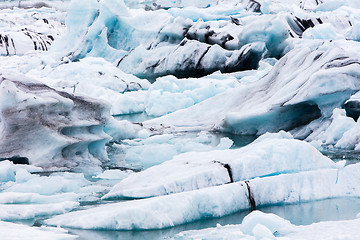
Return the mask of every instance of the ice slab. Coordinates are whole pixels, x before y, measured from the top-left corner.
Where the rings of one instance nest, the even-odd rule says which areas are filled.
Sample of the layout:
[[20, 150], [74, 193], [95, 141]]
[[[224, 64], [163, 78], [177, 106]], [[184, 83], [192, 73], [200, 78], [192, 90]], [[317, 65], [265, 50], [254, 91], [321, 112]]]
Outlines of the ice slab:
[[41, 68], [37, 67], [27, 73], [27, 75], [37, 79], [54, 88], [76, 95], [99, 99], [111, 105], [111, 115], [124, 114], [129, 114], [144, 111], [144, 101], [146, 93], [142, 90], [147, 90], [150, 86], [150, 82], [144, 79], [139, 79], [133, 75], [124, 73], [113, 64], [107, 61], [102, 58], [86, 57], [77, 62], [72, 62], [67, 58], [59, 63], [48, 60], [48, 64]]
[[13, 221], [15, 220], [30, 219], [37, 217], [46, 216], [57, 214], [62, 214], [66, 212], [70, 211], [76, 208], [80, 205], [78, 202], [65, 201], [60, 203], [36, 204], [0, 204], [0, 220]]
[[57, 216], [45, 221], [48, 225], [88, 229], [120, 229], [124, 230], [147, 229], [161, 229], [209, 217], [221, 217], [235, 212], [253, 207], [273, 204], [296, 203], [337, 197], [354, 196], [360, 196], [360, 182], [357, 176], [360, 169], [360, 164], [353, 164], [340, 169], [326, 169], [258, 178], [212, 187], [197, 190], [138, 200], [108, 204], [87, 210], [73, 212]]
[[46, 240], [51, 239], [58, 240], [75, 239], [78, 237], [70, 234], [65, 230], [60, 228], [40, 227], [30, 227], [25, 225], [7, 222], [1, 221], [0, 222], [1, 239], [12, 239], [12, 240], [31, 239]]
[[359, 234], [359, 228], [357, 227], [360, 222], [360, 219], [340, 221], [331, 221], [314, 223], [310, 225], [298, 226], [292, 224], [288, 221], [274, 214], [266, 214], [259, 211], [253, 211], [244, 218], [243, 222], [239, 225], [234, 225], [218, 226], [215, 228], [211, 228], [200, 230], [182, 232], [174, 236], [172, 239], [180, 240], [211, 239], [215, 240], [227, 238], [232, 239], [311, 239], [351, 239]]
[[[150, 136], [151, 132], [144, 129], [139, 131], [136, 138], [131, 140], [127, 139], [113, 144], [110, 148], [122, 153], [123, 155], [124, 162], [122, 163], [131, 168], [144, 169], [154, 166], [169, 160], [174, 156], [183, 153], [192, 151], [203, 152], [218, 149], [228, 149], [232, 146], [233, 141], [226, 137], [222, 137], [204, 132], [196, 133], [188, 133], [166, 134]], [[117, 164], [121, 165], [121, 161]]]
[[118, 183], [104, 198], [128, 197], [133, 198], [139, 198], [157, 196], [198, 189], [234, 182], [253, 179], [258, 177], [273, 176], [290, 173], [304, 172], [318, 169], [337, 168], [333, 161], [324, 156], [308, 143], [301, 141], [292, 139], [292, 135], [281, 132], [278, 134], [266, 134], [260, 137], [252, 143], [240, 149], [223, 150], [219, 150], [203, 152], [191, 152], [175, 156], [172, 160], [132, 175]]

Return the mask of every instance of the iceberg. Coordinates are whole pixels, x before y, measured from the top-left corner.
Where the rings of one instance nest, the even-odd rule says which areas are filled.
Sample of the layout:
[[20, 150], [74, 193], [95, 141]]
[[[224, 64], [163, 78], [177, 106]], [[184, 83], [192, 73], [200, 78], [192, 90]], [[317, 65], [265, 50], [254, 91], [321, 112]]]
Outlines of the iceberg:
[[337, 221], [320, 222], [309, 225], [299, 226], [293, 225], [288, 221], [276, 215], [263, 213], [259, 211], [253, 211], [244, 218], [243, 222], [239, 225], [230, 225], [222, 226], [220, 225], [215, 228], [182, 232], [170, 239], [183, 240], [208, 239], [213, 239], [213, 240], [226, 238], [233, 239], [275, 239], [279, 238], [284, 239], [310, 239], [314, 238], [319, 239], [337, 239], [339, 238], [350, 239], [359, 234], [358, 224], [360, 223], [360, 219]]
[[66, 16], [63, 12], [48, 8], [43, 8], [35, 13], [33, 11], [26, 9], [2, 9], [3, 2], [1, 2], [0, 9], [1, 32], [0, 33], [0, 56], [22, 55], [30, 51], [47, 51], [50, 47], [55, 39], [59, 38], [65, 30], [65, 26], [61, 24]]
[[97, 168], [101, 165], [101, 160], [105, 161], [108, 159], [105, 150], [105, 144], [111, 137], [103, 132], [103, 128], [110, 117], [109, 106], [97, 100], [76, 96], [50, 88], [46, 85], [21, 75], [2, 75], [0, 82], [0, 130], [1, 134], [0, 147], [1, 147], [0, 156], [3, 159], [11, 159], [16, 160], [21, 159], [26, 163], [48, 169], [55, 168], [73, 169], [86, 166]]
[[[242, 148], [243, 154], [232, 154], [231, 150], [223, 150], [218, 152], [185, 154], [156, 167], [150, 168], [144, 172], [132, 174], [117, 185], [103, 198], [120, 197], [149, 197], [144, 199], [112, 203], [86, 210], [81, 210], [53, 217], [45, 221], [47, 225], [87, 229], [112, 229], [125, 230], [148, 229], [160, 229], [211, 217], [219, 217], [231, 214], [242, 210], [276, 204], [288, 204], [340, 197], [360, 197], [360, 182], [356, 175], [360, 167], [359, 163], [346, 166], [334, 163], [322, 155], [308, 143], [292, 139], [290, 135], [285, 133], [271, 135], [265, 135], [247, 147]], [[220, 163], [214, 163], [213, 158], [217, 156]], [[239, 155], [239, 160], [232, 158]], [[191, 158], [197, 160], [192, 163]], [[230, 168], [226, 168], [227, 161]]]
[[150, 82], [144, 79], [139, 79], [133, 75], [124, 73], [113, 64], [101, 58], [87, 57], [75, 62], [71, 62], [68, 58], [59, 63], [51, 63], [55, 60], [48, 60], [50, 63], [41, 68], [35, 68], [26, 73], [27, 76], [37, 79], [46, 84], [58, 90], [67, 92], [74, 95], [81, 96], [85, 96], [107, 102], [111, 107], [110, 113], [113, 115], [135, 113], [144, 111], [145, 92], [150, 86]]
[[340, 169], [325, 169], [257, 178], [245, 181], [241, 181], [197, 190], [144, 199], [108, 204], [86, 210], [81, 210], [53, 217], [45, 221], [47, 225], [86, 229], [138, 230], [143, 229], [162, 229], [210, 217], [219, 217], [227, 215], [243, 210], [272, 204], [295, 203], [339, 197], [353, 196], [360, 197], [360, 183], [357, 176], [360, 169], [360, 164], [353, 164]]
[[[357, 67], [358, 59], [352, 51], [360, 46], [357, 42], [343, 41], [313, 41], [305, 46], [303, 42], [299, 46], [294, 40], [294, 49], [290, 51], [276, 63], [270, 72], [256, 81], [226, 91], [192, 106], [158, 118], [144, 122], [144, 126], [159, 129], [170, 127], [176, 130], [197, 129], [219, 130], [242, 134], [255, 134], [260, 135], [266, 132], [276, 132], [280, 130], [288, 130], [297, 129], [293, 134], [298, 138], [305, 138], [330, 119], [333, 109], [339, 108], [359, 89], [358, 78], [360, 74]], [[305, 127], [316, 119], [320, 120], [311, 128]]]
[[70, 234], [65, 230], [60, 228], [40, 227], [31, 227], [21, 224], [14, 223], [2, 221], [0, 221], [0, 229], [2, 238], [5, 239], [19, 240], [24, 239], [36, 239], [41, 240], [51, 239], [58, 240], [75, 239], [78, 237]]
[[73, 210], [79, 206], [78, 202], [65, 201], [60, 203], [44, 204], [0, 204], [0, 220], [11, 221], [17, 220], [30, 219], [43, 216], [47, 216], [57, 214], [61, 214]]
[[182, 134], [180, 133], [156, 135], [150, 136], [150, 133], [140, 133], [144, 130], [140, 130], [137, 135], [146, 134], [144, 138], [138, 137], [131, 140], [130, 139], [126, 139], [112, 145], [111, 148], [122, 153], [125, 164], [118, 163], [118, 165], [123, 165], [131, 167], [129, 168], [141, 169], [145, 169], [170, 160], [172, 157], [182, 153], [195, 151], [196, 152], [203, 152], [218, 149], [228, 149], [232, 146], [233, 141], [226, 137], [217, 136], [213, 134], [209, 134], [205, 132]]
[[[359, 164], [357, 154], [360, 148], [359, 138], [360, 92], [359, 44], [360, 8], [356, 0], [198, 0], [117, 0], [27, 1], [0, 2], [0, 222], [1, 238], [71, 239], [76, 238], [59, 227], [78, 228], [70, 231], [84, 238], [103, 238], [119, 236], [119, 232], [85, 231], [80, 229], [101, 230], [130, 230], [124, 235], [134, 237], [134, 230], [164, 229], [192, 222], [275, 205], [283, 210], [283, 205], [325, 200], [360, 198]], [[173, 239], [241, 238], [250, 239], [353, 238], [358, 235], [358, 220], [316, 223], [308, 226], [296, 226], [277, 216], [254, 211], [241, 224], [178, 234]], [[237, 134], [256, 140], [242, 148]], [[33, 226], [29, 227], [2, 221], [23, 222]], [[196, 222], [181, 229], [197, 229]], [[152, 238], [155, 234], [139, 233], [143, 238]], [[334, 151], [334, 161], [321, 154], [320, 150], [329, 157]], [[162, 235], [180, 230], [175, 227]], [[41, 227], [37, 225], [56, 226], [60, 228]], [[20, 233], [13, 237], [12, 231]]]
[[245, 147], [239, 149], [223, 150], [218, 150], [203, 152], [190, 152], [176, 156], [171, 160], [138, 173], [133, 174], [119, 183], [107, 194], [102, 198], [144, 198], [194, 190], [209, 187], [235, 182], [249, 180], [258, 177], [273, 176], [290, 173], [294, 173], [320, 169], [333, 168], [337, 168], [336, 164], [331, 160], [324, 156], [308, 143], [301, 141], [292, 139], [291, 135], [283, 133], [281, 134], [272, 136], [264, 135]]

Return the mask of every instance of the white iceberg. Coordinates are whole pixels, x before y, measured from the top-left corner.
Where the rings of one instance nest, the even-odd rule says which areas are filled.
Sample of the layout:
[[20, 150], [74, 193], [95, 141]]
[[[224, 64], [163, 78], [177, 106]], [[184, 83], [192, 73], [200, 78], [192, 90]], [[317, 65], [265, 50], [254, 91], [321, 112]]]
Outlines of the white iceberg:
[[210, 217], [220, 217], [256, 206], [285, 203], [295, 203], [339, 197], [353, 196], [360, 197], [360, 183], [357, 176], [360, 169], [360, 164], [352, 164], [341, 170], [333, 169], [328, 169], [272, 176], [243, 181], [207, 188], [145, 199], [108, 204], [90, 209], [73, 212], [53, 217], [45, 221], [47, 225], [87, 229], [112, 229], [125, 230], [148, 229], [161, 229]]
[[352, 239], [360, 233], [358, 226], [360, 222], [360, 219], [337, 221], [320, 222], [311, 224], [312, 225], [297, 226], [292, 224], [288, 221], [274, 214], [266, 214], [259, 211], [253, 211], [244, 218], [243, 222], [239, 225], [234, 225], [218, 226], [215, 228], [210, 228], [201, 230], [185, 231], [176, 235], [171, 239], [182, 240], [191, 240], [200, 239], [207, 240], [236, 239], [316, 239]]
[[290, 134], [281, 133], [279, 134], [266, 134], [262, 136], [249, 145], [239, 149], [207, 151], [208, 152], [191, 152], [175, 156], [173, 159], [164, 163], [153, 167], [139, 173], [133, 174], [116, 185], [104, 198], [128, 197], [133, 198], [140, 198], [157, 196], [199, 189], [228, 183], [253, 179], [258, 177], [273, 176], [284, 174], [304, 172], [312, 170], [334, 168], [338, 166], [331, 160], [324, 156], [309, 144], [303, 141], [294, 140]]
[[75, 239], [79, 237], [70, 234], [65, 230], [60, 228], [40, 227], [30, 227], [25, 225], [7, 222], [1, 221], [0, 222], [1, 239], [9, 239], [14, 240], [29, 239], [46, 240], [51, 239], [56, 240], [60, 240]]
[[[242, 150], [249, 159], [243, 159], [249, 164], [236, 164], [236, 160], [232, 161], [233, 154], [229, 154], [228, 162], [234, 172], [233, 177], [237, 182], [232, 182], [227, 169], [220, 164], [215, 164], [212, 159], [215, 154], [197, 153], [187, 154], [179, 157], [178, 161], [180, 166], [176, 165], [170, 175], [166, 174], [172, 166], [171, 161], [138, 174], [138, 176], [145, 176], [145, 178], [137, 177], [137, 174], [133, 174], [128, 177], [129, 187], [126, 194], [133, 194], [137, 197], [146, 197], [162, 194], [170, 194], [168, 195], [116, 203], [112, 203], [86, 210], [74, 212], [54, 217], [44, 222], [50, 225], [89, 229], [120, 229], [124, 230], [147, 229], [161, 229], [209, 217], [219, 217], [231, 214], [246, 209], [275, 204], [295, 203], [347, 196], [360, 197], [360, 181], [357, 176], [360, 169], [360, 163], [344, 167], [338, 165], [322, 155], [308, 143], [290, 139], [288, 134], [283, 133], [271, 137], [267, 135], [247, 147], [250, 151], [246, 153], [246, 147]], [[193, 171], [185, 166], [191, 163], [191, 159], [184, 159], [196, 155], [203, 155], [206, 160], [196, 159], [193, 164], [200, 171]], [[120, 183], [107, 197], [121, 195], [121, 187], [126, 184]], [[152, 185], [150, 181], [159, 173], [164, 175], [156, 179]], [[209, 164], [206, 158], [210, 158], [210, 165], [200, 165], [196, 166], [196, 162]], [[236, 171], [237, 167], [242, 170], [242, 166], [253, 170]], [[146, 183], [150, 184], [148, 193], [146, 193]], [[218, 157], [224, 157], [219, 153], [231, 150], [219, 151]], [[143, 183], [137, 184], [137, 182], [146, 179]], [[167, 166], [164, 171], [163, 166]], [[185, 191], [178, 193], [174, 192]]]

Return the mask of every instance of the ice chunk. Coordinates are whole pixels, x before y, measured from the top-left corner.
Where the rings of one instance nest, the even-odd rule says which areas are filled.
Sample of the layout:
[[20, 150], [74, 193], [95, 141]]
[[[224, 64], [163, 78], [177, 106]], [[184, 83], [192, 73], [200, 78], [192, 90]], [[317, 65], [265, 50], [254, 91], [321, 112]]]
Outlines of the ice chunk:
[[238, 82], [236, 78], [229, 76], [229, 79], [217, 79], [214, 77], [208, 77], [201, 79], [178, 79], [173, 76], [165, 76], [167, 77], [158, 78], [155, 83], [153, 83], [149, 90], [145, 103], [145, 109], [148, 115], [159, 116], [181, 109], [189, 107], [224, 91], [229, 88], [235, 88]]
[[[0, 13], [1, 30], [0, 39], [0, 55], [12, 56], [13, 55], [23, 55], [30, 51], [47, 51], [54, 40], [58, 38], [64, 32], [65, 27], [62, 23], [65, 14], [54, 9], [46, 8], [29, 10], [16, 8], [17, 9], [3, 9], [7, 7], [1, 6]], [[2, 1], [0, 4], [5, 5]]]
[[64, 168], [69, 169], [85, 167], [86, 166], [94, 169], [98, 168], [102, 161], [108, 160], [105, 150], [105, 143], [111, 138], [103, 132], [103, 127], [107, 122], [110, 117], [109, 106], [100, 101], [83, 97], [76, 96], [50, 88], [46, 85], [20, 75], [1, 76], [0, 83], [0, 98], [1, 102], [0, 127], [2, 135], [0, 143], [1, 148], [0, 155], [1, 159], [20, 157], [27, 160], [28, 163], [48, 169], [53, 168]]
[[3, 160], [1, 161], [0, 162], [0, 182], [7, 182], [11, 181], [15, 182], [23, 182], [28, 180], [34, 177], [29, 172], [43, 171], [42, 170], [42, 168], [37, 167], [30, 165], [25, 165], [15, 164], [11, 161], [7, 160]]
[[[271, 233], [270, 237], [274, 237], [273, 233], [277, 232], [281, 232], [281, 229], [287, 229], [291, 228], [291, 223], [288, 221], [274, 214], [265, 214], [259, 211], [254, 211], [248, 215], [244, 218], [240, 228], [241, 229], [243, 233], [257, 237], [268, 237], [270, 236], [266, 233]], [[261, 235], [265, 235], [266, 236], [261, 236]]]
[[97, 175], [96, 178], [106, 179], [117, 180], [121, 180], [129, 176], [129, 175], [133, 172], [129, 170], [127, 171], [123, 171], [115, 169], [113, 170], [106, 170], [102, 173]]
[[309, 225], [301, 226], [295, 226], [288, 221], [280, 217], [273, 214], [267, 214], [257, 211], [253, 211], [244, 218], [243, 222], [239, 225], [231, 225], [194, 231], [188, 231], [182, 232], [174, 236], [172, 239], [181, 240], [210, 239], [222, 239], [226, 238], [231, 239], [310, 239], [351, 239], [360, 233], [358, 226], [360, 223], [360, 219], [338, 221], [320, 222]]
[[[124, 140], [119, 144], [114, 144], [112, 147], [124, 153], [125, 155], [125, 160], [128, 165], [141, 169], [150, 167], [161, 163], [170, 160], [172, 157], [181, 153], [192, 151], [206, 151], [218, 149], [228, 149], [233, 145], [233, 141], [226, 137], [221, 138], [220, 136], [212, 135], [205, 132], [190, 134], [166, 134], [150, 136], [148, 131], [142, 133], [143, 130], [138, 132], [138, 138], [131, 140]], [[146, 137], [143, 139], [140, 137]], [[139, 135], [146, 134], [143, 136]]]
[[136, 198], [157, 196], [180, 192], [187, 191], [239, 181], [247, 180], [259, 177], [280, 175], [280, 174], [301, 172], [318, 169], [331, 168], [337, 168], [333, 161], [324, 156], [308, 143], [302, 141], [291, 139], [287, 139], [292, 136], [283, 132], [279, 134], [267, 135], [249, 145], [240, 149], [225, 150], [202, 152], [198, 153], [192, 152], [176, 156], [173, 159], [162, 164], [132, 175], [117, 184], [104, 198], [125, 197], [132, 197]]
[[13, 165], [10, 161], [0, 161], [0, 182], [16, 181], [15, 180], [15, 176], [16, 172]]
[[46, 176], [40, 177], [35, 177], [25, 182], [19, 183], [12, 186], [4, 190], [3, 192], [12, 192], [33, 193], [37, 193], [43, 195], [48, 195], [48, 196], [60, 193], [69, 192], [78, 192], [82, 187], [87, 186], [90, 182], [84, 178], [84, 175], [79, 173], [77, 174], [64, 172], [66, 173], [55, 173], [47, 177]]
[[134, 92], [140, 90], [147, 90], [150, 86], [149, 81], [135, 77], [134, 75], [124, 73], [113, 64], [101, 58], [87, 57], [77, 62], [64, 61], [59, 65], [52, 66], [52, 63], [43, 68], [36, 68], [28, 72], [27, 75], [39, 79], [46, 84], [59, 90], [64, 91], [75, 95], [86, 96], [104, 101], [111, 105], [111, 114], [115, 115], [120, 114], [126, 114], [140, 112], [144, 111], [144, 103], [145, 95], [144, 91]]
[[325, 24], [318, 25], [313, 28], [310, 28], [305, 31], [302, 36], [303, 38], [316, 39], [326, 39], [333, 40], [340, 39], [344, 39], [344, 36], [342, 36], [336, 32], [335, 28], [329, 23], [323, 23]]
[[1, 235], [2, 239], [13, 239], [11, 240], [31, 239], [44, 240], [51, 239], [56, 240], [75, 239], [78, 237], [70, 234], [65, 230], [60, 228], [40, 227], [30, 227], [25, 225], [13, 223], [8, 222], [0, 221], [0, 227]]
[[223, 72], [231, 72], [254, 69], [258, 68], [258, 64], [266, 50], [264, 42], [255, 42], [245, 43], [239, 50], [229, 51], [224, 49], [218, 45], [211, 45], [197, 41], [185, 39], [177, 45], [164, 46], [146, 50], [144, 46], [140, 46], [120, 60], [118, 67], [124, 71], [130, 73], [142, 78], [154, 78], [167, 75], [173, 75], [179, 78], [194, 77], [201, 77], [219, 70]]
[[63, 201], [65, 202], [46, 204], [0, 204], [0, 220], [15, 221], [13, 220], [29, 219], [42, 216], [47, 216], [57, 214], [61, 214], [73, 210], [79, 206], [79, 202]]
[[[350, 138], [346, 137], [343, 139], [345, 133], [349, 131], [357, 126], [356, 122], [351, 118], [346, 116], [345, 110], [336, 108], [333, 112], [330, 125], [326, 129], [326, 130], [317, 135], [313, 134], [308, 137], [309, 142], [313, 140], [314, 144], [319, 141], [321, 146], [335, 145], [339, 147], [343, 145], [343, 148], [354, 148], [356, 141], [351, 142]], [[338, 144], [339, 140], [341, 142]], [[345, 145], [345, 140], [347, 142]], [[344, 143], [341, 145], [342, 141]]]
[[209, 217], [219, 217], [252, 207], [284, 203], [294, 203], [346, 196], [360, 196], [360, 182], [358, 175], [360, 164], [353, 164], [341, 169], [326, 169], [264, 177], [186, 192], [179, 193], [145, 199], [108, 204], [90, 209], [73, 212], [53, 217], [44, 222], [49, 225], [88, 229], [120, 229], [124, 230], [147, 229], [156, 229], [165, 228]]
[[[162, 117], [144, 122], [144, 126], [160, 129], [170, 127], [181, 130], [190, 129], [208, 129], [229, 131], [241, 134], [262, 134], [266, 132], [276, 132], [280, 130], [289, 130], [303, 126], [318, 118], [329, 119], [334, 108], [340, 108], [347, 99], [360, 88], [358, 80], [360, 73], [356, 66], [359, 61], [353, 50], [360, 47], [359, 43], [346, 41], [328, 42], [319, 42], [315, 41], [300, 49], [300, 45], [288, 53], [277, 62], [269, 74], [254, 82], [226, 91], [186, 109], [180, 110]], [[306, 137], [312, 132], [308, 131], [303, 137]]]
[[51, 195], [43, 195], [36, 193], [11, 192], [1, 192], [0, 195], [0, 204], [23, 204], [27, 203], [28, 204], [32, 203], [30, 204], [36, 203], [34, 204], [54, 203], [58, 203], [67, 201], [70, 202], [77, 202], [79, 197], [79, 195], [73, 192], [63, 193]]

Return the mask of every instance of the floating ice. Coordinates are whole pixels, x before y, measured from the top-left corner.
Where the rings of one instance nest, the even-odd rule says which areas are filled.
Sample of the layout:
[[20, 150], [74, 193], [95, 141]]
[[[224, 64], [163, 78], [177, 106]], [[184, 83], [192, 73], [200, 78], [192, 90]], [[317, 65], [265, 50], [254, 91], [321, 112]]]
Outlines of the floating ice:
[[14, 240], [29, 239], [46, 240], [50, 239], [57, 240], [76, 239], [78, 236], [68, 234], [66, 230], [60, 228], [40, 227], [30, 227], [25, 225], [13, 223], [8, 222], [0, 221], [0, 230], [2, 239], [10, 239]]
[[144, 105], [145, 93], [137, 90], [146, 90], [150, 87], [150, 83], [146, 80], [138, 78], [130, 74], [126, 74], [117, 68], [112, 64], [101, 58], [88, 57], [76, 62], [72, 62], [68, 59], [59, 65], [48, 64], [42, 68], [36, 68], [28, 72], [27, 75], [40, 80], [46, 84], [59, 90], [64, 91], [75, 95], [86, 96], [104, 101], [111, 105], [111, 114], [115, 115], [120, 114], [128, 114], [144, 111]]
[[[61, 23], [63, 21], [65, 14], [54, 9], [44, 8], [35, 12], [31, 10], [21, 9], [0, 9], [0, 25], [1, 29], [0, 36], [0, 55], [22, 55], [32, 50], [38, 50], [45, 51], [49, 49], [53, 41], [58, 38], [64, 32], [65, 28]], [[0, 4], [4, 4], [2, 1]]]
[[15, 220], [30, 219], [37, 217], [46, 216], [57, 214], [61, 214], [70, 211], [79, 206], [78, 202], [65, 201], [60, 203], [38, 204], [0, 204], [0, 220], [13, 221]]
[[145, 102], [145, 110], [148, 115], [159, 116], [181, 109], [189, 107], [217, 94], [218, 94], [230, 88], [236, 87], [238, 82], [236, 78], [231, 76], [227, 79], [217, 79], [216, 76], [202, 78], [201, 80], [193, 78], [194, 79], [178, 79], [173, 76], [165, 76], [167, 77], [158, 78], [155, 83], [153, 83], [148, 92]]
[[169, 160], [174, 156], [186, 152], [195, 151], [200, 152], [218, 149], [228, 149], [233, 145], [233, 141], [226, 137], [220, 138], [222, 137], [201, 132], [202, 133], [186, 134], [168, 134], [156, 135], [142, 139], [138, 138], [131, 140], [124, 140], [119, 144], [115, 143], [112, 147], [124, 153], [126, 164], [133, 168], [144, 169], [156, 165]]
[[106, 170], [102, 173], [97, 175], [96, 178], [106, 179], [115, 180], [121, 180], [129, 176], [132, 172], [133, 171], [127, 170], [129, 171], [125, 171], [114, 169], [112, 170]]
[[253, 143], [240, 149], [211, 151], [197, 153], [191, 152], [173, 157], [173, 159], [162, 164], [132, 175], [117, 184], [104, 198], [125, 197], [137, 198], [157, 196], [198, 189], [234, 182], [248, 180], [258, 177], [272, 176], [289, 173], [293, 173], [326, 168], [336, 168], [336, 165], [331, 160], [324, 156], [308, 143], [293, 139], [288, 135], [284, 133], [272, 134], [262, 136]]
[[147, 229], [156, 229], [165, 228], [209, 217], [220, 217], [253, 207], [272, 204], [289, 203], [296, 203], [337, 197], [354, 196], [360, 196], [360, 182], [357, 175], [360, 170], [360, 164], [353, 164], [340, 169], [325, 169], [263, 177], [191, 191], [144, 199], [108, 204], [90, 209], [73, 212], [53, 217], [45, 221], [49, 225], [88, 229], [120, 229], [124, 230]]
[[259, 211], [253, 211], [244, 218], [243, 222], [239, 225], [235, 225], [219, 226], [215, 228], [211, 228], [200, 230], [187, 231], [179, 233], [172, 239], [181, 240], [209, 239], [218, 240], [226, 238], [231, 239], [278, 239], [315, 239], [351, 239], [360, 233], [358, 226], [360, 219], [337, 221], [321, 222], [303, 226], [297, 226], [293, 225], [288, 221], [280, 217], [273, 214], [266, 214]]
[[[357, 65], [359, 61], [358, 56], [354, 55], [354, 50], [360, 47], [357, 42], [342, 41], [332, 42], [314, 41], [305, 45], [294, 45], [295, 49], [289, 52], [276, 63], [270, 73], [256, 81], [224, 92], [190, 107], [144, 123], [145, 126], [161, 129], [170, 126], [176, 129], [207, 129], [229, 131], [241, 134], [262, 134], [268, 131], [276, 132], [282, 129], [288, 130], [303, 126], [319, 118], [325, 121], [329, 119], [334, 108], [340, 108], [345, 101], [360, 88], [358, 80], [360, 73]], [[301, 137], [305, 138], [315, 129], [306, 129]], [[320, 121], [318, 127], [323, 124]]]
[[54, 90], [46, 85], [33, 80], [29, 79], [22, 75], [11, 75], [9, 76], [2, 76], [0, 82], [0, 98], [1, 104], [0, 108], [1, 112], [0, 117], [1, 121], [0, 126], [2, 137], [0, 143], [1, 148], [0, 153], [0, 158], [14, 158], [14, 160], [21, 158], [28, 163], [48, 169], [53, 168], [64, 168], [69, 169], [78, 167], [79, 168], [86, 166], [96, 168], [101, 164], [100, 160], [107, 161], [107, 156], [105, 149], [105, 143], [111, 138], [103, 132], [103, 127], [110, 118], [110, 114], [108, 105], [96, 100], [72, 95], [67, 93]]

